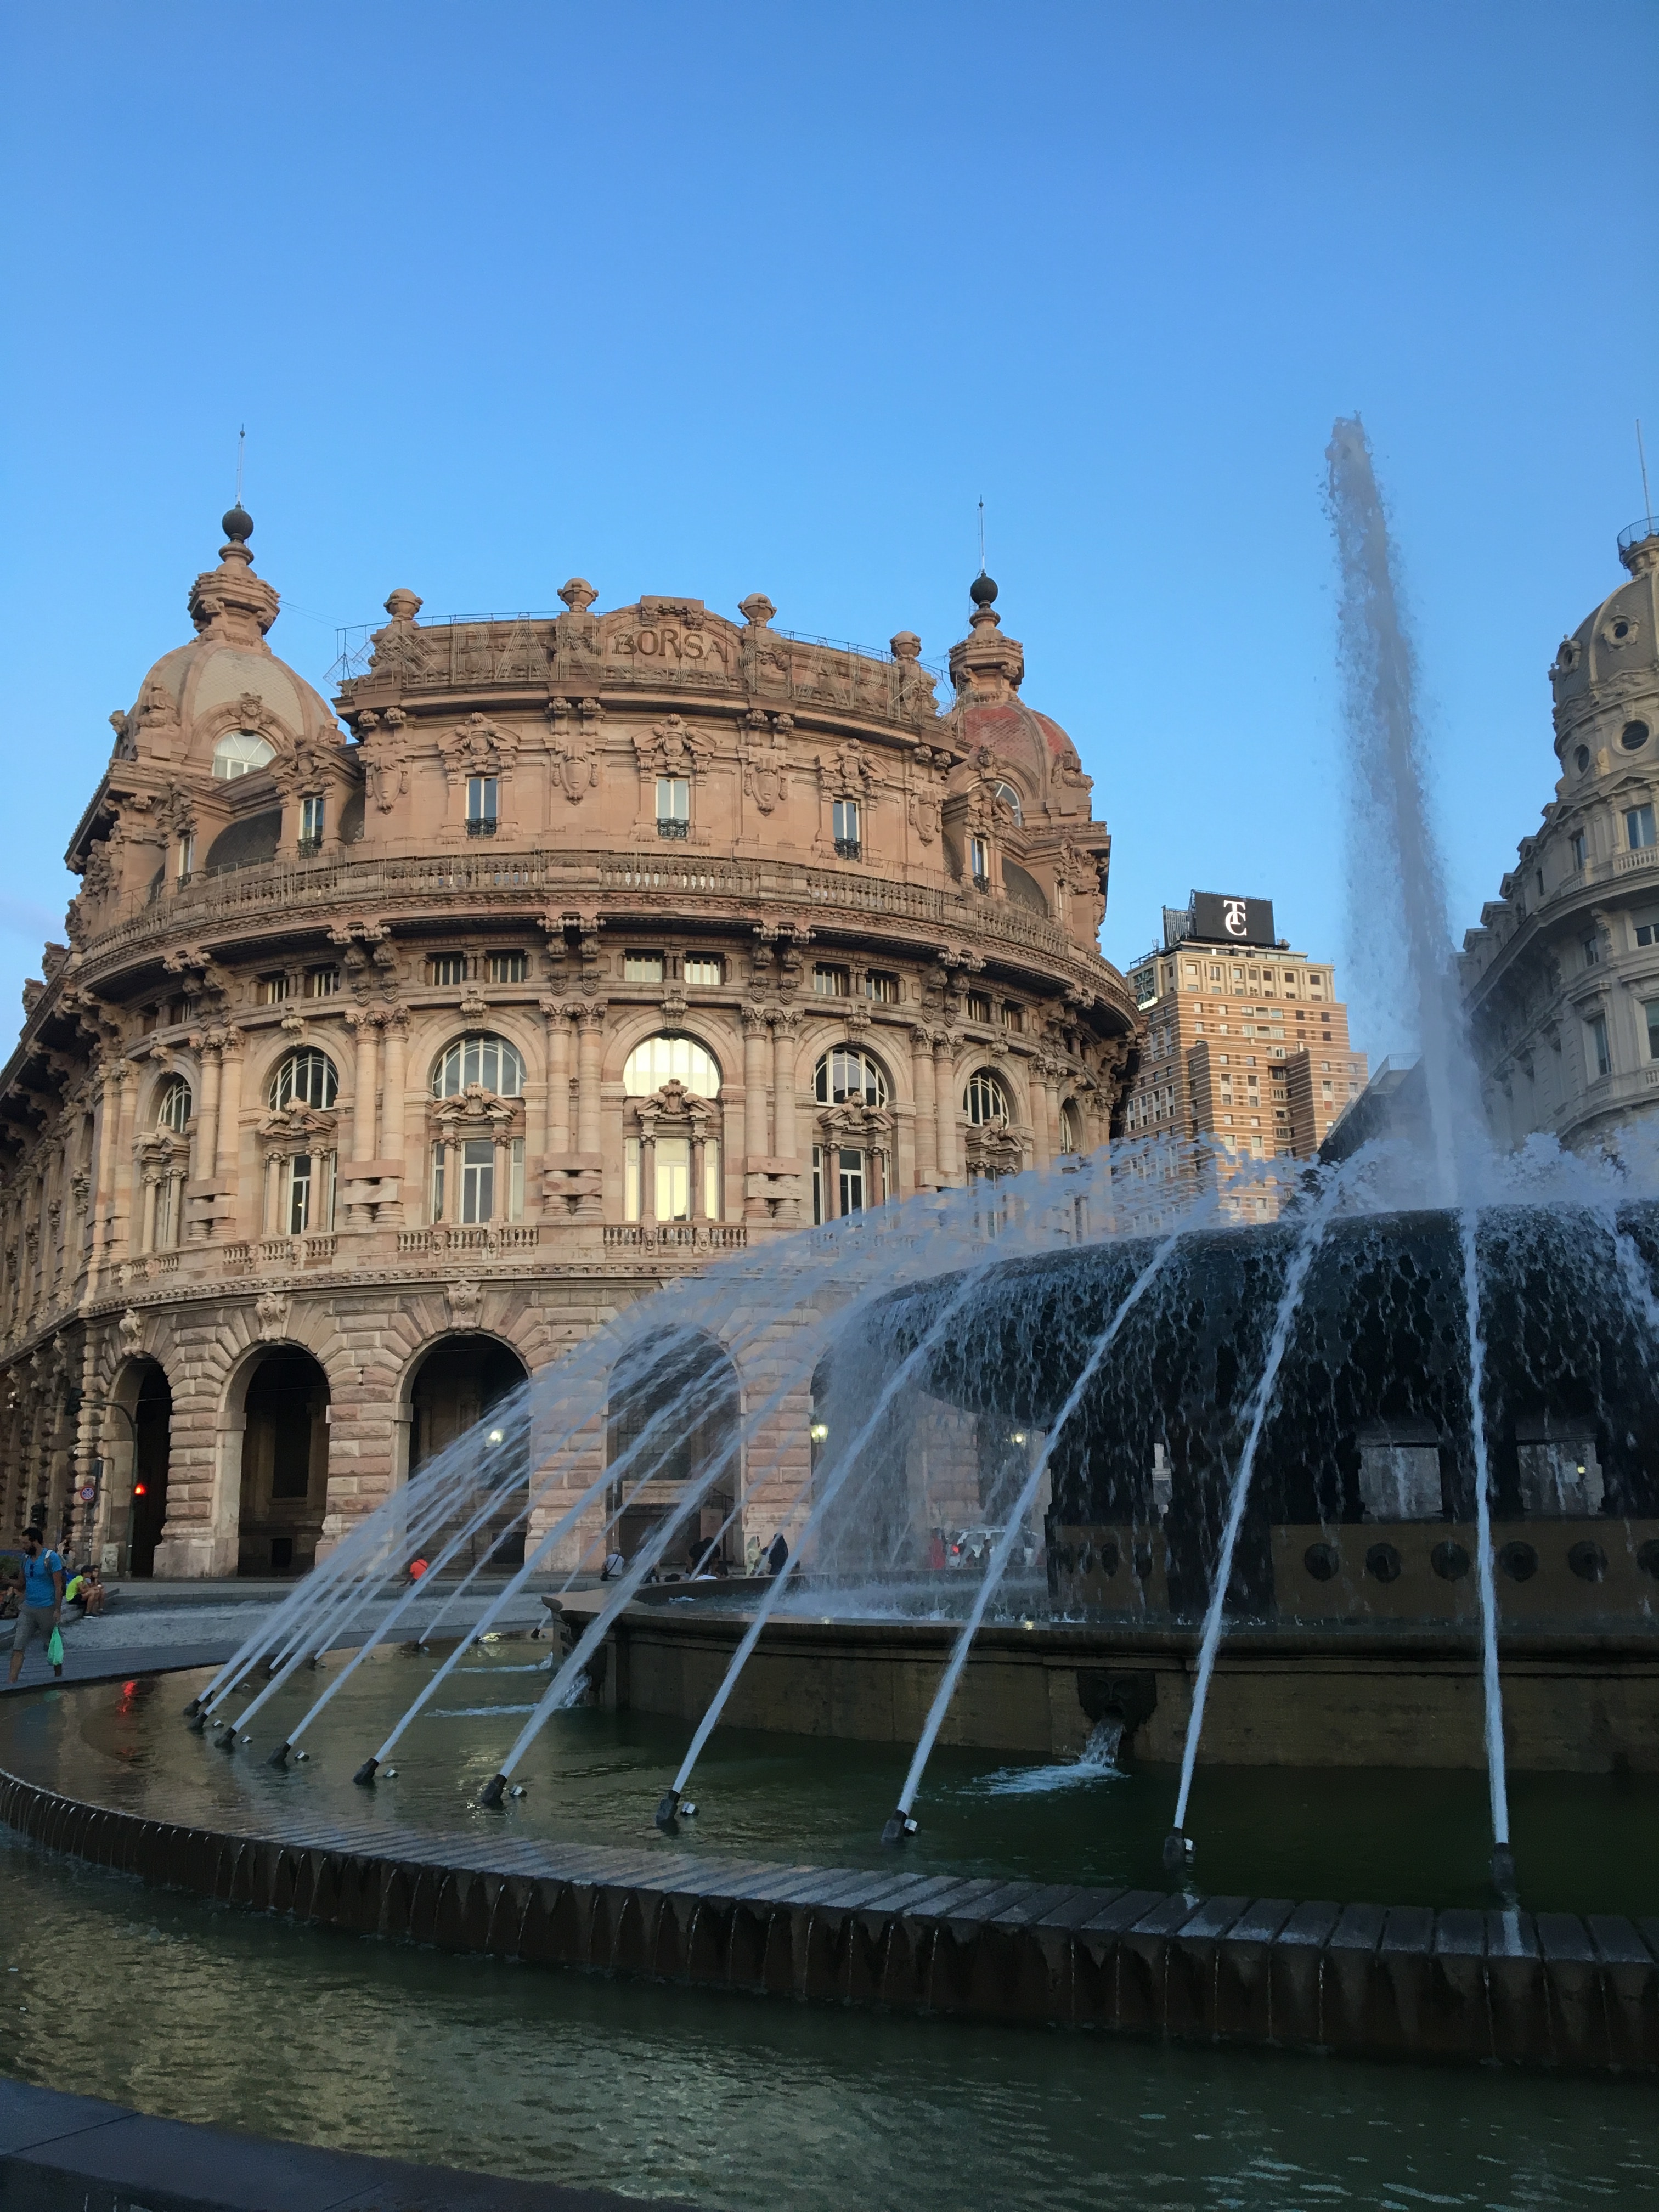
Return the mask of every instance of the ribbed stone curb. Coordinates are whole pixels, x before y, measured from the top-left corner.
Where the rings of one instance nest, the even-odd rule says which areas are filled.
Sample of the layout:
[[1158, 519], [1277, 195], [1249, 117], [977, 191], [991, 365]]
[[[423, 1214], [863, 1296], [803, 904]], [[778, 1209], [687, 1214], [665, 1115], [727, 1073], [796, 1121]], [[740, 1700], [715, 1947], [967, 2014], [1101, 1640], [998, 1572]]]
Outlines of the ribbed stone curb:
[[1543, 2064], [1583, 2071], [1659, 2072], [1659, 1919], [1397, 1907], [1086, 1888], [905, 1872], [860, 1873], [503, 1840], [496, 1846], [368, 1827], [240, 1834], [169, 1823], [73, 1800], [0, 1773], [0, 1819], [44, 1846], [155, 1884], [350, 1931], [550, 1966], [988, 2021], [1056, 2024], [1188, 2040], [1274, 2045], [1355, 2055]]

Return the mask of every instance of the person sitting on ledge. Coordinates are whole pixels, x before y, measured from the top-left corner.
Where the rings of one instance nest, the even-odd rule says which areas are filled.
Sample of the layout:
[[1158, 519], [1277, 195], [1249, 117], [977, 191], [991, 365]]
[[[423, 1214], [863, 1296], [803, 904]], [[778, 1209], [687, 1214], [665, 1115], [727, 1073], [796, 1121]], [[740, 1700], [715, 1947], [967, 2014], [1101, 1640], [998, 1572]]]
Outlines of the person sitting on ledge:
[[[25, 1531], [21, 1602], [14, 1634], [8, 1686], [17, 1683], [29, 1644], [37, 1636], [49, 1646], [52, 1635], [60, 1626], [65, 1577], [63, 1560], [56, 1551], [45, 1548], [42, 1529], [33, 1526]], [[61, 1661], [54, 1665], [54, 1673], [62, 1675]]]
[[789, 1556], [789, 1548], [781, 1531], [775, 1534], [765, 1555], [767, 1571], [775, 1577], [782, 1572]]

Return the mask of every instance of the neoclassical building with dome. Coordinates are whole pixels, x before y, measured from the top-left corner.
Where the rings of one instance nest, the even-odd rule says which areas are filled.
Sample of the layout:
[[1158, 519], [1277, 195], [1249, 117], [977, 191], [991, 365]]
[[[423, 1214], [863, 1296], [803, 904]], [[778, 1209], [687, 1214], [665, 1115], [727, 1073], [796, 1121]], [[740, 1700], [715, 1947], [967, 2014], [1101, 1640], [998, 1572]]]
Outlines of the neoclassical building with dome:
[[[392, 591], [385, 623], [339, 669], [333, 707], [268, 646], [279, 597], [252, 566], [250, 518], [233, 508], [218, 560], [189, 592], [193, 639], [163, 654], [143, 681], [67, 850], [80, 884], [0, 1084], [0, 1538], [37, 1515], [119, 1571], [171, 1577], [300, 1572], [421, 1463], [534, 1370], [664, 1279], [836, 1217], [1089, 1150], [1107, 1138], [1136, 1048], [1133, 1002], [1098, 948], [1110, 846], [1072, 741], [1023, 700], [1024, 659], [981, 576], [944, 699], [912, 633], [872, 653], [781, 630], [759, 593], [727, 617], [692, 599], [650, 596], [607, 611], [578, 577], [554, 615], [427, 623], [413, 591]], [[739, 1500], [732, 1546], [770, 1534], [808, 1450], [804, 1401], [799, 1453]], [[629, 1425], [615, 1376], [605, 1452]], [[736, 1415], [748, 1385], [739, 1362], [723, 1403]]]
[[1659, 522], [1650, 515], [1620, 533], [1618, 550], [1627, 577], [1560, 645], [1550, 670], [1559, 778], [1538, 830], [1521, 842], [1516, 865], [1465, 939], [1461, 978], [1488, 1119], [1498, 1143], [1517, 1146], [1535, 1133], [1551, 1133], [1575, 1150], [1616, 1150], [1659, 1109]]

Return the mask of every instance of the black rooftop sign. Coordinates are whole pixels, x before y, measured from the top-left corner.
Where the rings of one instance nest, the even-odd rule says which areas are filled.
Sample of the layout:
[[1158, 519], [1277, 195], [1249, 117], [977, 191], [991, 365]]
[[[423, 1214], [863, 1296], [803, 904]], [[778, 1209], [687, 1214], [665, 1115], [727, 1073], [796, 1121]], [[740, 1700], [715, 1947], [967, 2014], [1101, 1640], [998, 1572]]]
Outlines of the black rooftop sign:
[[1197, 891], [1192, 895], [1191, 937], [1206, 942], [1271, 948], [1276, 943], [1272, 901]]

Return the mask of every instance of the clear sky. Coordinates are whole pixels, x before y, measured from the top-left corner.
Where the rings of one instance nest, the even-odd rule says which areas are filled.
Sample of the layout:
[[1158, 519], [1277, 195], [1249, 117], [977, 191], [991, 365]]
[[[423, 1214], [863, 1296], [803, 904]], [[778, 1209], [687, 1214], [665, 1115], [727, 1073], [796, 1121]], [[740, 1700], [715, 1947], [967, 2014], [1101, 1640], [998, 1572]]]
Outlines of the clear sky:
[[[11, 1002], [73, 888], [60, 854], [150, 661], [189, 635], [185, 592], [216, 554], [243, 422], [256, 561], [285, 600], [272, 646], [321, 684], [341, 625], [370, 621], [393, 586], [416, 589], [430, 614], [546, 608], [574, 571], [614, 605], [646, 591], [694, 594], [725, 611], [764, 589], [785, 626], [878, 645], [908, 626], [936, 660], [964, 629], [981, 495], [1004, 625], [1026, 645], [1026, 696], [1073, 734], [1115, 839], [1105, 951], [1127, 962], [1193, 885], [1273, 896], [1282, 934], [1321, 957], [1344, 951], [1342, 766], [1322, 453], [1338, 411], [1364, 414], [1395, 517], [1419, 641], [1457, 931], [1474, 921], [1553, 788], [1547, 667], [1556, 643], [1620, 579], [1614, 536], [1641, 508], [1632, 421], [1645, 415], [1659, 459], [1653, 140], [1659, 13], [1649, 0], [1356, 4], [707, 5], [109, 4], [7, 9], [0, 62], [5, 524], [0, 544], [7, 795], [0, 879], [0, 990]], [[1386, 1051], [1387, 1021], [1358, 1007], [1357, 1042]]]

